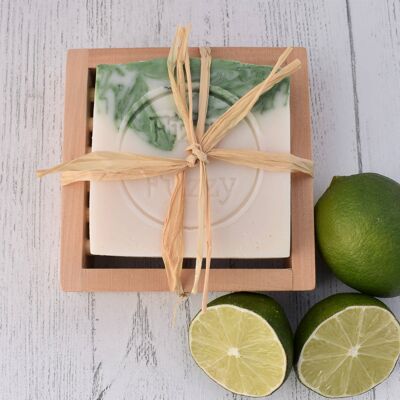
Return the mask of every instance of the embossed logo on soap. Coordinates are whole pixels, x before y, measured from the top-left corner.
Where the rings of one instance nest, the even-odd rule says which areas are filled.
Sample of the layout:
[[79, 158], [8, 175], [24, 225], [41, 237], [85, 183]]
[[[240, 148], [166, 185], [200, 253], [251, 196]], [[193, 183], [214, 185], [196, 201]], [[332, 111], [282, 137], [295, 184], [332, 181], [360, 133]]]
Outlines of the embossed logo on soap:
[[[232, 177], [220, 176], [221, 177], [209, 178], [208, 181], [210, 197], [221, 205], [226, 204], [233, 195], [235, 186], [238, 180], [236, 177]], [[162, 192], [167, 191], [168, 195], [171, 196], [173, 188], [173, 180], [167, 177], [164, 176], [147, 179], [147, 192], [149, 199], [151, 198], [158, 197]], [[185, 195], [190, 198], [197, 198], [199, 194], [199, 189], [200, 179], [186, 179]]]
[[[209, 188], [211, 200], [212, 223], [214, 227], [231, 223], [238, 219], [248, 208], [256, 195], [262, 179], [261, 171], [211, 159], [207, 166]], [[145, 142], [142, 137], [131, 129], [120, 132], [119, 143], [119, 149], [123, 151], [174, 158], [186, 158], [187, 154], [186, 149], [187, 145], [186, 136], [182, 121], [177, 117], [170, 91], [158, 89], [147, 95], [152, 108], [157, 111], [157, 117], [153, 120], [149, 119], [150, 124], [163, 123], [170, 133], [177, 136], [173, 150], [167, 151], [156, 150]], [[121, 183], [129, 201], [138, 214], [143, 219], [151, 224], [163, 225], [165, 216], [174, 186], [174, 178], [171, 174], [157, 177], [135, 181], [126, 181]], [[259, 149], [258, 140], [259, 131], [257, 122], [254, 117], [250, 114], [224, 138], [219, 147], [236, 148]], [[186, 168], [185, 177], [185, 210], [184, 223], [185, 229], [197, 229], [197, 219], [199, 184], [199, 168]], [[156, 125], [153, 132], [157, 132]]]

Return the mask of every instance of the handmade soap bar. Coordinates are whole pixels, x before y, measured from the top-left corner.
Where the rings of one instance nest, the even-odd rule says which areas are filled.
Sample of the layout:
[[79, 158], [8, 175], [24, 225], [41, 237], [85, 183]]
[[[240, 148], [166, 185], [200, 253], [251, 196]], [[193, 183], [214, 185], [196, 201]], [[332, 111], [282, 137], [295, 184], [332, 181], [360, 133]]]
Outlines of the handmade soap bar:
[[[96, 81], [92, 147], [93, 151], [119, 151], [178, 158], [186, 158], [187, 143], [183, 126], [177, 114], [170, 88], [165, 59], [154, 60], [120, 65], [98, 65], [96, 72]], [[267, 172], [212, 160], [207, 164], [211, 198], [213, 247], [212, 258], [261, 258], [288, 257], [290, 252], [290, 172]], [[139, 181], [90, 182], [90, 250], [92, 254], [145, 257], [161, 257], [162, 228], [173, 184], [173, 176], [163, 176]], [[234, 128], [218, 146], [222, 148], [237, 148], [290, 153], [290, 141], [289, 81], [285, 79], [262, 96], [245, 119]], [[207, 127], [232, 104], [267, 76], [272, 67], [244, 64], [234, 61], [215, 59], [211, 66], [210, 94], [206, 123]], [[199, 180], [199, 171], [196, 167], [188, 170], [186, 181], [185, 226], [185, 257], [194, 257], [197, 235], [197, 200]], [[198, 97], [200, 61], [192, 58], [191, 65], [195, 123]]]

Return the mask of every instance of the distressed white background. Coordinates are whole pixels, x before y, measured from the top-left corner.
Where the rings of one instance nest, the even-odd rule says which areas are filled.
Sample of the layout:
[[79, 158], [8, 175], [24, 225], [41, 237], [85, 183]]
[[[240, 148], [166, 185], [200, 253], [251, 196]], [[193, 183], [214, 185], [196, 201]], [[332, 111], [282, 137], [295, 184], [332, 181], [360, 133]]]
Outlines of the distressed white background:
[[[316, 167], [315, 188], [316, 199], [324, 191], [334, 174], [349, 174], [364, 171], [377, 171], [400, 181], [400, 0], [227, 1], [107, 0], [96, 1], [60, 0], [35, 1], [21, 0], [0, 0], [0, 367], [0, 400], [72, 399], [105, 400], [134, 399], [191, 400], [240, 399], [215, 385], [195, 366], [187, 351], [187, 324], [199, 309], [200, 298], [193, 298], [179, 306], [175, 329], [170, 327], [171, 312], [177, 299], [172, 294], [128, 293], [64, 293], [60, 291], [58, 274], [60, 189], [58, 178], [52, 177], [40, 182], [35, 178], [34, 171], [39, 166], [49, 166], [59, 162], [61, 156], [65, 57], [67, 48], [169, 46], [177, 24], [192, 22], [191, 45], [208, 44], [218, 46], [274, 46], [299, 45], [309, 48], [312, 119]], [[294, 328], [309, 306], [328, 295], [349, 289], [337, 281], [323, 266], [318, 266], [318, 290], [308, 293], [277, 293], [272, 295], [284, 306]], [[359, 399], [398, 399], [400, 391], [400, 369], [398, 365], [390, 379]], [[300, 385], [293, 375], [272, 398], [286, 400], [320, 398]], [[400, 298], [385, 300], [400, 317]]]

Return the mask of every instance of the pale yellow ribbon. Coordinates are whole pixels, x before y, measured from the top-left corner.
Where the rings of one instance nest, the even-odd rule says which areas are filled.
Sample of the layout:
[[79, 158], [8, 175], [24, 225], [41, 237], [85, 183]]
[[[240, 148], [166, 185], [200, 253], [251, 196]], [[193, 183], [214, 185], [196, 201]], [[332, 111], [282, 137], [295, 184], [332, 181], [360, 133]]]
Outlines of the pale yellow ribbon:
[[168, 57], [167, 64], [172, 93], [179, 115], [183, 122], [188, 142], [188, 155], [186, 159], [146, 156], [132, 153], [110, 152], [92, 152], [52, 168], [37, 171], [39, 177], [56, 172], [61, 172], [61, 179], [63, 186], [77, 181], [112, 180], [134, 180], [169, 174], [175, 174], [175, 181], [163, 229], [162, 254], [170, 290], [184, 296], [181, 277], [184, 250], [183, 233], [185, 186], [186, 169], [199, 165], [200, 182], [198, 202], [198, 232], [195, 271], [192, 293], [197, 293], [204, 254], [204, 245], [206, 249], [206, 261], [202, 305], [202, 310], [206, 310], [207, 302], [209, 275], [211, 259], [211, 210], [207, 171], [207, 164], [211, 159], [215, 159], [238, 165], [270, 171], [281, 171], [298, 172], [313, 175], [313, 161], [289, 154], [264, 152], [255, 150], [215, 148], [228, 132], [246, 117], [261, 95], [300, 68], [300, 61], [296, 59], [282, 68], [292, 49], [286, 49], [280, 57], [267, 78], [244, 95], [223, 114], [205, 131], [205, 123], [207, 110], [210, 80], [211, 50], [207, 48], [200, 48], [201, 64], [198, 119], [197, 126], [193, 126], [192, 84], [188, 48], [189, 28], [179, 26]]

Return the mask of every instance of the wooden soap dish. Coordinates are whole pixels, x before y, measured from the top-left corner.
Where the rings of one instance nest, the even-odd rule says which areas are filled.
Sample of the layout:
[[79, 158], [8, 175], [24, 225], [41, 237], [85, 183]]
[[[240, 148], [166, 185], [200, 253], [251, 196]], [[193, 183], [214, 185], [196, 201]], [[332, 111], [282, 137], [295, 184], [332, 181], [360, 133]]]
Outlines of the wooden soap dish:
[[[61, 284], [64, 291], [168, 291], [167, 282], [161, 259], [142, 259], [94, 256], [89, 254], [89, 184], [80, 182], [62, 188], [61, 253]], [[293, 174], [291, 190], [291, 255], [288, 259], [258, 260], [213, 260], [211, 266], [209, 291], [281, 291], [310, 290], [315, 287], [315, 256], [313, 210], [313, 182], [311, 177], [300, 174]], [[93, 49], [69, 50], [67, 59], [65, 105], [63, 161], [68, 161], [91, 151], [91, 142], [95, 76], [95, 69], [98, 64], [116, 64], [147, 60], [168, 55], [169, 48], [144, 48], [140, 49]], [[295, 73], [291, 79], [291, 152], [298, 156], [311, 159], [312, 155], [307, 64], [307, 54], [305, 48], [295, 48], [288, 61], [298, 58], [302, 63], [302, 69]], [[212, 47], [212, 57], [236, 60], [243, 62], [266, 65], [273, 65], [284, 49], [280, 48], [216, 48]], [[194, 269], [185, 267], [181, 275], [185, 290], [189, 290], [193, 281]], [[191, 56], [199, 57], [199, 52], [196, 47], [190, 50]], [[252, 268], [244, 267], [252, 264]]]

